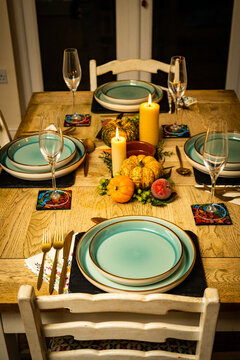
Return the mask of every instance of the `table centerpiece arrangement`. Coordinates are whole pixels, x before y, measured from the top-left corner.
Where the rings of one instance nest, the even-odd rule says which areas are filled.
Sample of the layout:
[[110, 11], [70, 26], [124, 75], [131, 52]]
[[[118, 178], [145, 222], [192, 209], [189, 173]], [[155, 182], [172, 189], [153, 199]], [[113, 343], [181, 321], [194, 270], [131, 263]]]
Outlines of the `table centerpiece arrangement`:
[[139, 140], [139, 114], [135, 114], [132, 118], [128, 117], [105, 120], [99, 136], [108, 147], [111, 146], [112, 139], [115, 139], [116, 130], [121, 139], [126, 139], [127, 153], [127, 158], [122, 161], [119, 171], [113, 173], [112, 149], [104, 149], [100, 157], [108, 168], [112, 176], [111, 178], [101, 178], [98, 187], [98, 195], [109, 195], [115, 202], [124, 203], [130, 201], [137, 200], [144, 204], [149, 203], [154, 206], [160, 206], [165, 205], [171, 202], [176, 198], [177, 194], [174, 188], [174, 184], [170, 177], [171, 173], [171, 167], [164, 167], [165, 158], [173, 153], [164, 151], [164, 140], [159, 141], [156, 147], [148, 143]]

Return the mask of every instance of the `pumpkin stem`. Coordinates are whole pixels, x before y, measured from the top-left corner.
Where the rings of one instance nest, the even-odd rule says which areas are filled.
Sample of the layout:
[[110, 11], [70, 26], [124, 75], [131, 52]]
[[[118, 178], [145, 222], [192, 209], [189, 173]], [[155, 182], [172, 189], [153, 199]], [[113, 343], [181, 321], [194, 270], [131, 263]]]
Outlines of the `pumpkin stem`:
[[116, 184], [115, 188], [116, 192], [118, 190], [118, 186]]
[[142, 161], [142, 159], [139, 163], [140, 168], [141, 167], [144, 167], [144, 165]]

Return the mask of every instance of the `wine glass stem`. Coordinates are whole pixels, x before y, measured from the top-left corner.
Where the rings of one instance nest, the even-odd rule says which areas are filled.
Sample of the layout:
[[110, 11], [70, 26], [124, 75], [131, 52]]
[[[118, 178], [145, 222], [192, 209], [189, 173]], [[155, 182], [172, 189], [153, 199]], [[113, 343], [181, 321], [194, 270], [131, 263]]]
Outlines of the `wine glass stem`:
[[73, 97], [72, 110], [72, 114], [75, 114], [75, 90], [72, 90]]
[[52, 183], [53, 193], [54, 195], [57, 191], [56, 189], [56, 185], [55, 170], [55, 165], [54, 163], [50, 163], [51, 170], [52, 174]]

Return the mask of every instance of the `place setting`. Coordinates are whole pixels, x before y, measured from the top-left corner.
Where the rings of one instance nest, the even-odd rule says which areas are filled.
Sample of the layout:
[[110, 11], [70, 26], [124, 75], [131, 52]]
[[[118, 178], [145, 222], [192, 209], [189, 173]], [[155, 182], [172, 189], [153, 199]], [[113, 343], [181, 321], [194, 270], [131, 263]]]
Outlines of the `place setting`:
[[[232, 200], [238, 203], [238, 189], [240, 182], [240, 160], [239, 156], [240, 150], [240, 133], [236, 133], [228, 132], [226, 120], [212, 119], [209, 123], [207, 132], [198, 134], [186, 141], [184, 148], [185, 156], [194, 169], [195, 180], [200, 185], [196, 185], [196, 189], [208, 190], [211, 194], [211, 199], [209, 204], [195, 204], [191, 206], [196, 225], [231, 225], [232, 223], [227, 207], [224, 203], [214, 203], [214, 196], [224, 201]], [[230, 193], [234, 196], [229, 197]], [[210, 187], [206, 185], [211, 185]]]

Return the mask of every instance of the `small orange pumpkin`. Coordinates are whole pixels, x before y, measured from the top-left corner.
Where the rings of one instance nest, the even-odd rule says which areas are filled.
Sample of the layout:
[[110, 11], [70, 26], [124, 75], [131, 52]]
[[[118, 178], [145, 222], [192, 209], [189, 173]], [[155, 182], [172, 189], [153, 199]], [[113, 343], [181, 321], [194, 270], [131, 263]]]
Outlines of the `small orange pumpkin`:
[[128, 202], [131, 198], [134, 192], [134, 183], [129, 177], [122, 175], [118, 175], [113, 178], [111, 178], [109, 183], [108, 186], [108, 190], [109, 194], [114, 201], [116, 202], [123, 203]]

